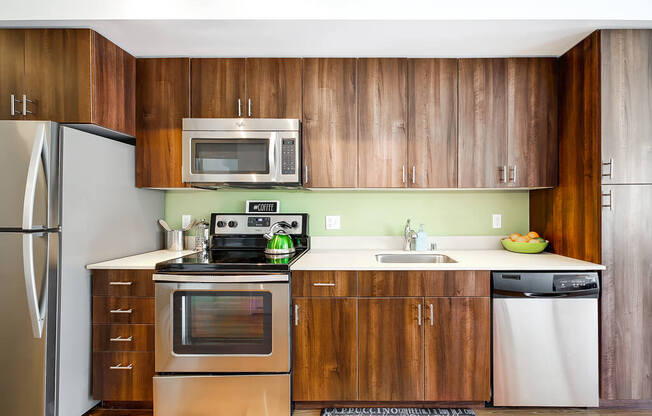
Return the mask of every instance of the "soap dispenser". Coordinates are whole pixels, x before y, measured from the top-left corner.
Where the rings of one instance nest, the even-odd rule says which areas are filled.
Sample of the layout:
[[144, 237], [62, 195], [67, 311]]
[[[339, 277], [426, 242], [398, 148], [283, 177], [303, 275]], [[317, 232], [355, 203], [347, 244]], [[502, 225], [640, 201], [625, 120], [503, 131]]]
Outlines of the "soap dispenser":
[[426, 251], [427, 249], [427, 244], [428, 238], [427, 234], [424, 230], [424, 225], [420, 223], [420, 227], [419, 230], [417, 234], [416, 243], [416, 248], [415, 246], [416, 251]]

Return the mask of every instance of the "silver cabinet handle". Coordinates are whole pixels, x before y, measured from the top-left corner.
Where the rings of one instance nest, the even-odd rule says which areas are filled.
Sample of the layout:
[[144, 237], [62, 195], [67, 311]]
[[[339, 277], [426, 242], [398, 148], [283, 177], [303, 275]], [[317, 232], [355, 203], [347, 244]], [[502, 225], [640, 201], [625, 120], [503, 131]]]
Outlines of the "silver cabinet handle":
[[128, 309], [124, 310], [120, 308], [112, 310], [110, 310], [110, 313], [115, 314], [131, 314], [133, 311], [133, 309]]
[[250, 97], [248, 100], [248, 116], [251, 117], [252, 115], [252, 103]]
[[418, 307], [418, 325], [421, 326], [422, 322], [422, 306], [419, 302]]
[[133, 364], [131, 363], [127, 364], [129, 365], [123, 366], [122, 363], [119, 364], [112, 366], [109, 367], [110, 370], [132, 370], [133, 368]]
[[131, 281], [124, 281], [126, 282], [120, 281], [113, 281], [109, 282], [109, 285], [118, 286], [131, 286], [133, 282]]
[[507, 169], [507, 165], [503, 165], [503, 166], [498, 168], [501, 173], [500, 183], [507, 183]]
[[15, 116], [20, 115], [20, 113], [16, 111], [16, 103], [21, 103], [21, 101], [16, 99], [14, 94], [11, 94], [11, 107], [10, 114], [11, 116]]
[[610, 211], [612, 211], [612, 191], [610, 190], [606, 193], [602, 193], [601, 195], [604, 199], [604, 197], [608, 197], [608, 204], [606, 204], [602, 203], [601, 206], [603, 208], [609, 208]]
[[404, 164], [402, 167], [402, 183], [406, 184], [406, 167]]
[[323, 287], [334, 287], [335, 285], [335, 283], [321, 283], [317, 282], [312, 284], [314, 285], [312, 286]]
[[109, 342], [131, 342], [133, 338], [130, 336], [126, 338], [121, 337], [123, 336], [119, 336], [117, 337], [108, 339], [111, 341]]
[[613, 171], [614, 159], [612, 158], [610, 158], [608, 162], [602, 162], [602, 166], [609, 166], [609, 172], [607, 173], [602, 173], [601, 177], [607, 177], [611, 179], [613, 179]]
[[430, 326], [434, 326], [434, 308], [433, 304], [429, 304], [430, 323]]
[[294, 322], [295, 326], [298, 326], [299, 320], [299, 313], [298, 311], [299, 307], [296, 303], [294, 306]]
[[23, 115], [25, 116], [28, 114], [32, 114], [32, 111], [28, 111], [27, 108], [27, 103], [33, 103], [33, 101], [28, 99], [27, 98], [26, 94], [23, 94], [23, 98], [22, 102], [23, 106]]
[[307, 164], [305, 166], [305, 177], [304, 184], [308, 184], [309, 182], [309, 168]]
[[513, 170], [513, 182], [516, 183], [517, 181], [517, 167], [518, 166], [514, 165]]
[[416, 166], [413, 166], [412, 169], [412, 184], [415, 184], [416, 182]]
[[517, 179], [517, 167], [516, 165], [508, 167], [511, 174], [510, 174], [508, 179], [510, 183], [516, 183]]
[[238, 117], [241, 117], [242, 115], [241, 100], [239, 97], [237, 103]]

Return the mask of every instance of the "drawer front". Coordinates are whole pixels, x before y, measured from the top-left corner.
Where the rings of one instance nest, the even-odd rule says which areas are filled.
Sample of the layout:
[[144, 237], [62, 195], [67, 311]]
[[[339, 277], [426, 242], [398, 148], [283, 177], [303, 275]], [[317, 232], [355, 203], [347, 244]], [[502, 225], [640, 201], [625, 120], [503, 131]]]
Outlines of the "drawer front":
[[148, 324], [93, 324], [93, 351], [154, 351], [154, 342], [155, 338], [154, 331], [154, 325]]
[[154, 374], [154, 352], [93, 352], [93, 398], [97, 400], [116, 401], [152, 401], [152, 378]]
[[423, 296], [423, 281], [422, 274], [425, 272], [417, 271], [360, 271], [358, 274], [358, 295], [362, 297], [385, 296], [396, 296], [400, 297]]
[[115, 296], [154, 297], [154, 283], [152, 278], [153, 274], [153, 270], [94, 270], [92, 273], [93, 284], [92, 285], [94, 296]]
[[425, 296], [440, 297], [455, 297], [459, 296], [468, 297], [486, 297], [490, 296], [490, 271], [434, 271], [423, 273]]
[[116, 323], [127, 324], [154, 324], [154, 298], [116, 297], [103, 297], [93, 296], [93, 324], [112, 324]]
[[356, 272], [352, 271], [294, 271], [292, 274], [292, 296], [322, 297], [331, 297], [352, 296], [356, 296]]

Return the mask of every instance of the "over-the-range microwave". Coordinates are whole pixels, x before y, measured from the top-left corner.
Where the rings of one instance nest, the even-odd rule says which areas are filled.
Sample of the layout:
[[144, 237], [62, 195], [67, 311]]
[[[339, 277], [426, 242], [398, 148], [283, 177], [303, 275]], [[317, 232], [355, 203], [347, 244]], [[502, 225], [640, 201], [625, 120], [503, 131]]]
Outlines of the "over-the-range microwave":
[[182, 145], [182, 178], [184, 182], [200, 185], [225, 185], [249, 187], [296, 187], [301, 185], [301, 144], [300, 123], [299, 119], [246, 119], [184, 118], [183, 122]]

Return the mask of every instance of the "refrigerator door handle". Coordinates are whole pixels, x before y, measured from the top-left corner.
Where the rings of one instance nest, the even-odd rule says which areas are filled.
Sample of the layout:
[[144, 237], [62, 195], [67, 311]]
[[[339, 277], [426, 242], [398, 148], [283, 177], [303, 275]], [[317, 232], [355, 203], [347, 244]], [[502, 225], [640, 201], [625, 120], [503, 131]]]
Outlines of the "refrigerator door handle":
[[23, 263], [28, 309], [32, 326], [32, 330], [34, 338], [42, 338], [43, 334], [43, 329], [45, 317], [47, 293], [47, 273], [43, 283], [43, 290], [41, 298], [39, 299], [36, 286], [36, 280], [34, 268], [34, 259], [33, 238], [41, 235], [36, 233], [25, 233], [23, 236]]
[[39, 160], [44, 164], [45, 183], [49, 188], [49, 180], [48, 176], [49, 168], [49, 157], [47, 145], [45, 124], [40, 124], [37, 128], [30, 158], [24, 196], [22, 229], [27, 230], [32, 229], [33, 225], [34, 203], [36, 191], [36, 187], [38, 176]]

